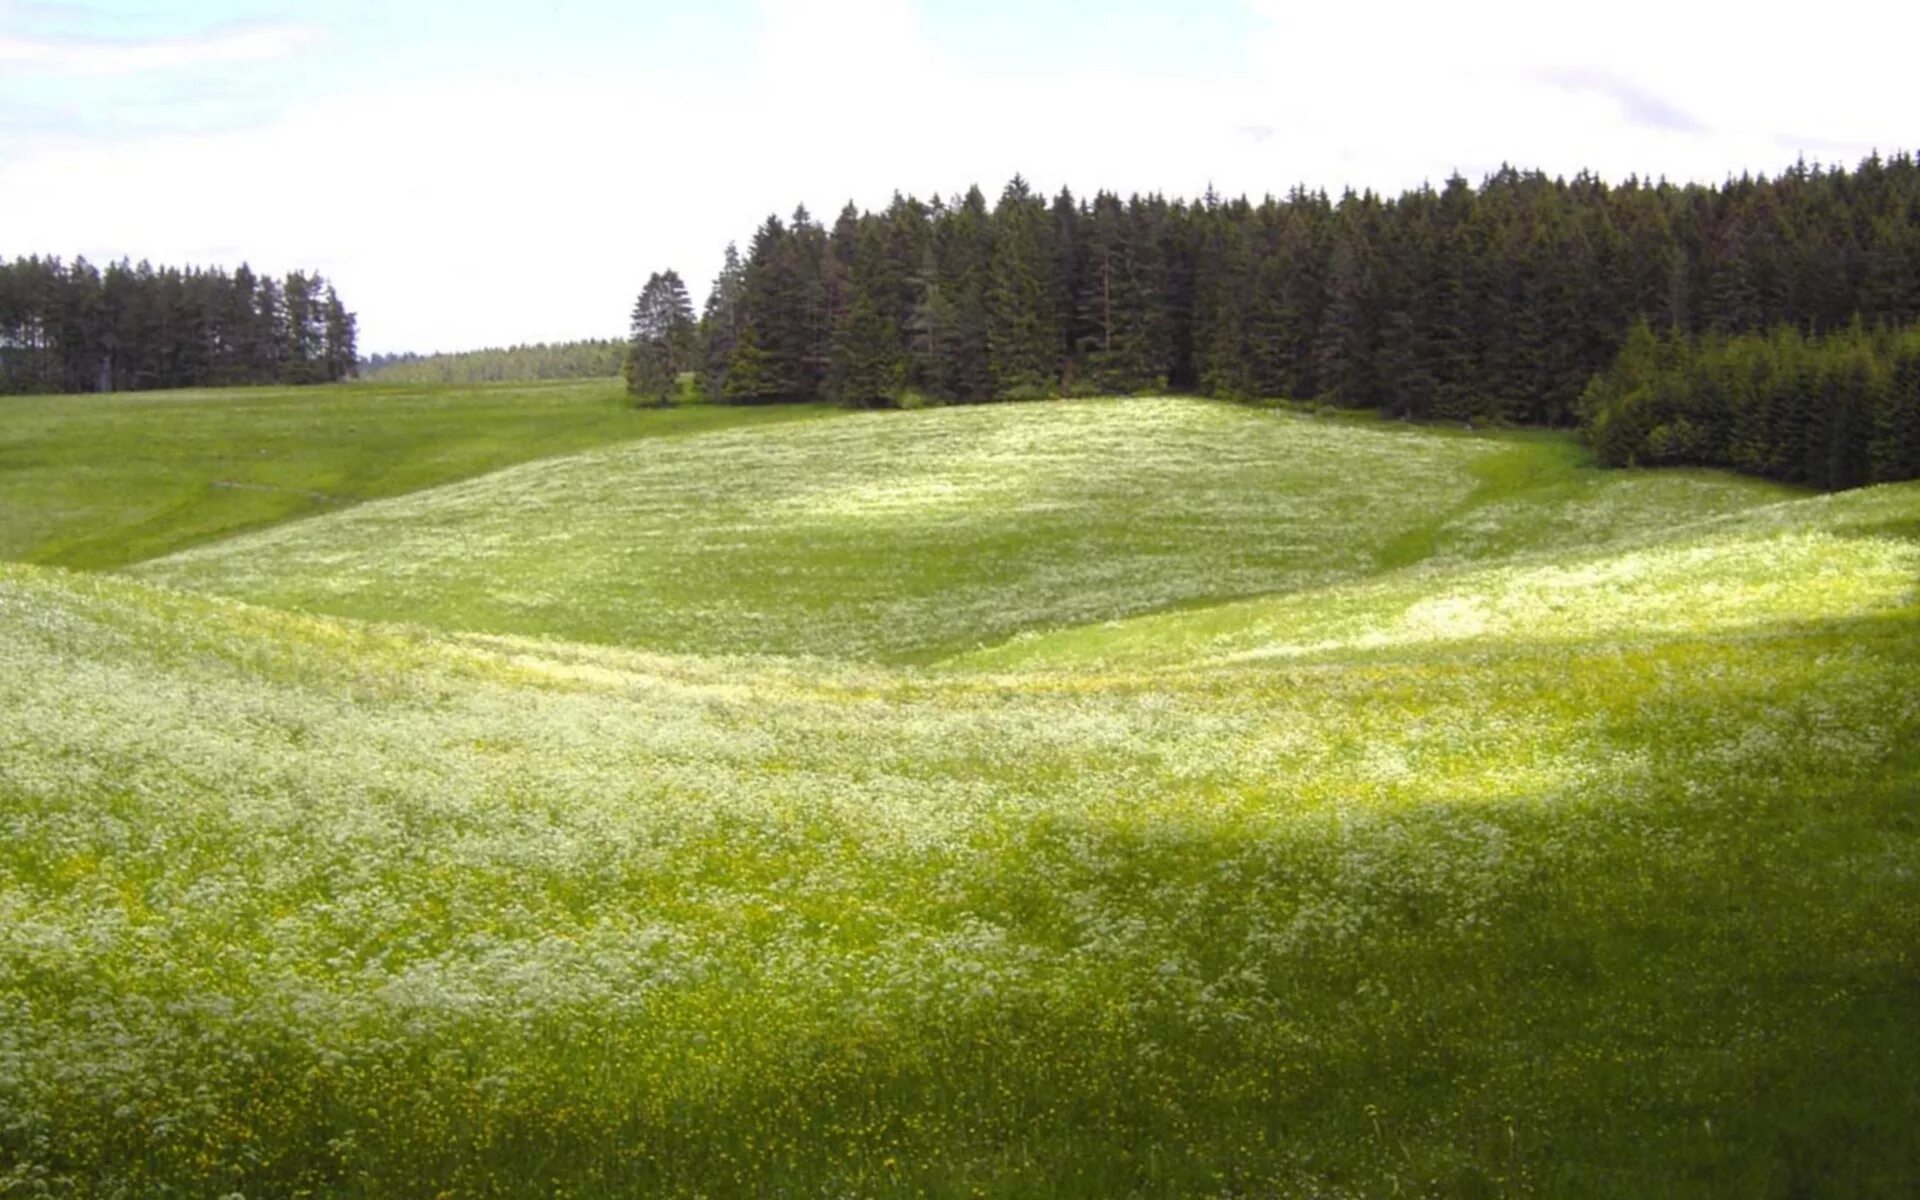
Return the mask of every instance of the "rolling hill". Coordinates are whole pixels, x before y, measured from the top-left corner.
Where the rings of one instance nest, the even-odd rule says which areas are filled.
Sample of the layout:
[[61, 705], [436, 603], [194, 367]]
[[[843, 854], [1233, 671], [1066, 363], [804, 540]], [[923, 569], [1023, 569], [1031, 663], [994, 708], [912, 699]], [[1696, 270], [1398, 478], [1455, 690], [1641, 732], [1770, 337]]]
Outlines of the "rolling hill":
[[871, 414], [600, 445], [199, 544], [110, 574], [0, 564], [0, 1194], [594, 1196], [1909, 1195], [1920, 1163], [1920, 484], [1817, 497], [1712, 472], [1599, 472], [1556, 436], [1449, 432], [1154, 399]]
[[1795, 494], [1725, 474], [1612, 475], [1581, 467], [1558, 438], [1475, 438], [1181, 400], [1136, 400], [858, 414], [769, 434], [751, 427], [668, 443], [638, 442], [544, 461], [199, 548], [138, 567], [141, 578], [304, 611], [697, 653], [809, 655], [883, 661], [925, 661], [1031, 630], [1104, 621], [1146, 611], [1365, 579], [1390, 566], [1496, 559], [1532, 548], [1591, 547], [1665, 525], [1677, 510], [1697, 518]]

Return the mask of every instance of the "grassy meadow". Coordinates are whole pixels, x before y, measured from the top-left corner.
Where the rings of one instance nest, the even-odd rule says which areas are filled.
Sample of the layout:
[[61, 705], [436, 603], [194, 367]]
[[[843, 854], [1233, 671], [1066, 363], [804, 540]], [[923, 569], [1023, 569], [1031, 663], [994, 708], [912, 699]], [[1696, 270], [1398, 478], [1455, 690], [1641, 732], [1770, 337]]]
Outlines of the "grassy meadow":
[[645, 441], [551, 459], [140, 564], [140, 578], [301, 611], [705, 654], [805, 655], [871, 661], [926, 662], [1032, 630], [1101, 622], [1144, 612], [1368, 579], [1388, 567], [1497, 558], [1544, 546], [1605, 544], [1673, 521], [1675, 509], [1696, 518], [1795, 494], [1728, 475], [1614, 476], [1580, 466], [1563, 440], [1470, 438], [1180, 400], [1137, 400], [848, 414], [768, 436], [751, 427], [661, 445]]
[[[587, 415], [543, 451], [510, 437], [444, 464], [423, 490], [211, 528], [182, 513], [164, 545], [125, 512], [92, 535], [105, 573], [0, 563], [0, 1196], [217, 1197], [819, 1196], [1912, 1196], [1920, 1159], [1920, 484], [1818, 497], [1713, 472], [1596, 472], [1571, 442], [1542, 434], [1465, 434], [1174, 400], [1125, 400], [866, 414], [773, 424], [752, 410]], [[87, 436], [84, 413], [25, 436], [0, 416], [5, 527], [19, 546], [84, 545], [86, 520], [57, 535], [15, 464], [46, 473]], [[507, 392], [439, 393], [437, 420], [479, 432]], [[174, 401], [244, 440], [247, 396]], [[423, 463], [420, 425], [396, 415], [396, 446], [373, 459]]]
[[818, 415], [820, 407], [636, 410], [617, 379], [484, 387], [367, 383], [335, 388], [286, 387], [72, 396], [0, 396], [0, 558], [87, 569], [112, 568], [248, 530], [440, 484], [532, 459], [620, 441]]

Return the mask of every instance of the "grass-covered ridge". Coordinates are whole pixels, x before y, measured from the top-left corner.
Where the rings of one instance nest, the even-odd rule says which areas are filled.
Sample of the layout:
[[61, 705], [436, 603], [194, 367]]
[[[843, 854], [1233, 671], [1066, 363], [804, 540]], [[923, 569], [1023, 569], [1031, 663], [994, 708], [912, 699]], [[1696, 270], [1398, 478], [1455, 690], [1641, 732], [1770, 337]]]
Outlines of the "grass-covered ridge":
[[1579, 466], [1561, 439], [1464, 437], [1362, 421], [1319, 419], [1191, 400], [1128, 400], [860, 414], [825, 423], [732, 431], [663, 445], [640, 443], [542, 462], [184, 553], [141, 568], [144, 577], [283, 607], [479, 630], [708, 653], [769, 653], [918, 661], [979, 647], [1023, 631], [1084, 624], [1165, 608], [1367, 578], [1386, 564], [1509, 555], [1531, 545], [1595, 544], [1671, 520], [1675, 505], [1697, 514], [1736, 510], [1789, 493], [1725, 475], [1611, 476]]
[[82, 396], [0, 397], [0, 558], [86, 568], [114, 568], [240, 532], [456, 480], [519, 462], [631, 439], [787, 420], [824, 411], [817, 408], [754, 410], [703, 408], [667, 412], [634, 410], [616, 380], [467, 387], [371, 384], [324, 388], [259, 388]]
[[[1556, 438], [1447, 435], [1183, 403], [1123, 402], [859, 417], [594, 450], [293, 524], [154, 564], [161, 579], [0, 566], [0, 1196], [872, 1196], [1911, 1195], [1920, 1154], [1920, 483], [1817, 498], [1715, 474], [1597, 473]], [[646, 606], [644, 649], [459, 631], [430, 582], [491, 596], [442, 539], [519, 588], [570, 587], [605, 622], [621, 596]], [[742, 581], [770, 580], [741, 604], [870, 569], [874, 587], [731, 643], [697, 628]], [[175, 586], [290, 579], [286, 602], [322, 608], [323, 554], [356, 581], [373, 622], [252, 605]], [[848, 632], [861, 611], [890, 612], [900, 630], [863, 640]], [[904, 586], [922, 580], [978, 601], [941, 609]], [[803, 658], [706, 655], [719, 648], [798, 649]], [[527, 520], [508, 538], [487, 511], [507, 503]], [[676, 592], [655, 576], [692, 557]], [[1009, 624], [998, 598], [1035, 599]]]

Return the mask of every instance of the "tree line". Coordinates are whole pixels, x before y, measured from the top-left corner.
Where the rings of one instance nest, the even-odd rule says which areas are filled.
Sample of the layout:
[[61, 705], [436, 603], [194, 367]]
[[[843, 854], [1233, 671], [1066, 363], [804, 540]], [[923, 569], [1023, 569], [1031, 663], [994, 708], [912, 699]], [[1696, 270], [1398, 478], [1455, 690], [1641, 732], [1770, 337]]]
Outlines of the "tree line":
[[361, 378], [394, 383], [467, 384], [510, 381], [535, 381], [584, 378], [610, 378], [621, 374], [627, 344], [611, 339], [553, 343], [543, 343], [425, 355], [416, 353], [374, 354], [361, 363]]
[[356, 318], [342, 306], [333, 286], [319, 274], [295, 271], [278, 280], [241, 266], [235, 270], [163, 267], [120, 261], [101, 269], [79, 257], [67, 264], [56, 258], [27, 257], [0, 263], [0, 393], [71, 393], [253, 384], [301, 384], [341, 380], [355, 373]]
[[1782, 324], [1765, 334], [1692, 336], [1673, 329], [1659, 334], [1644, 320], [1634, 325], [1612, 367], [1590, 383], [1584, 398], [1591, 440], [1603, 462], [1613, 465], [1719, 465], [1830, 490], [1920, 477], [1920, 326], [1898, 331], [1855, 324], [1826, 336], [1809, 336]]
[[802, 210], [765, 220], [742, 255], [731, 246], [698, 319], [659, 274], [634, 314], [628, 374], [638, 392], [664, 396], [668, 377], [692, 371], [708, 399], [740, 403], [829, 400], [862, 406], [1169, 390], [1233, 397], [1296, 397], [1421, 419], [1569, 425], [1579, 419], [1582, 388], [1613, 361], [1636, 318], [1692, 335], [1742, 335], [1784, 324], [1816, 334], [1865, 323], [1907, 324], [1920, 318], [1920, 169], [1907, 154], [1869, 158], [1851, 170], [1798, 164], [1773, 177], [1744, 176], [1713, 186], [1632, 179], [1614, 186], [1585, 173], [1568, 180], [1505, 167], [1475, 187], [1459, 176], [1395, 196], [1296, 190], [1282, 198], [1171, 200], [1159, 195], [1045, 196], [1016, 176], [992, 203], [977, 187], [949, 200], [898, 196], [880, 213], [846, 207], [829, 227]]

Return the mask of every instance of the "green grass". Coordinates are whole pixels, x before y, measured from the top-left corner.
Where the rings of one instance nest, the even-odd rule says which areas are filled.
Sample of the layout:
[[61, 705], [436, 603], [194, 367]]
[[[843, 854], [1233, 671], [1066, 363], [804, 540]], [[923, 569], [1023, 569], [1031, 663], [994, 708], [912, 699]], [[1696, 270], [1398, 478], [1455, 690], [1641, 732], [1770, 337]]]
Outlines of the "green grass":
[[1795, 493], [1725, 475], [1605, 476], [1570, 456], [1564, 440], [1468, 438], [1179, 400], [1131, 400], [852, 415], [767, 436], [753, 428], [676, 442], [670, 452], [645, 443], [555, 459], [146, 563], [143, 577], [302, 611], [692, 652], [800, 654], [921, 662], [1037, 630], [1246, 595], [1296, 591], [1374, 575], [1383, 562], [1487, 559], [1539, 544], [1602, 544], [1689, 514], [1732, 511]]
[[[1920, 1171], [1920, 483], [1815, 499], [1714, 474], [1593, 473], [1567, 442], [1532, 436], [1457, 437], [1196, 404], [1128, 401], [857, 417], [592, 451], [247, 535], [118, 576], [0, 565], [0, 1196], [1910, 1196]], [[557, 640], [567, 607], [500, 604], [494, 587], [567, 589], [596, 643]], [[259, 598], [396, 619], [369, 623], [155, 585], [145, 576]], [[784, 596], [815, 597], [803, 620], [773, 611]], [[900, 627], [862, 635], [862, 613]]]
[[1766, 630], [1783, 622], [1842, 621], [1895, 608], [1911, 599], [1920, 573], [1920, 544], [1900, 522], [1912, 517], [1912, 497], [1900, 489], [1867, 491], [1789, 502], [1646, 530], [1616, 546], [1518, 554], [1492, 565], [1426, 562], [1356, 583], [1024, 636], [950, 661], [950, 665], [971, 670], [1188, 667], [1197, 662], [1350, 657], [1359, 652], [1408, 653], [1433, 647], [1491, 649], [1521, 644], [1596, 642]]
[[240, 532], [448, 482], [531, 459], [632, 439], [782, 421], [825, 411], [799, 408], [635, 410], [617, 380], [471, 387], [365, 384], [328, 388], [239, 389], [78, 397], [0, 397], [0, 558], [90, 569], [118, 567]]

